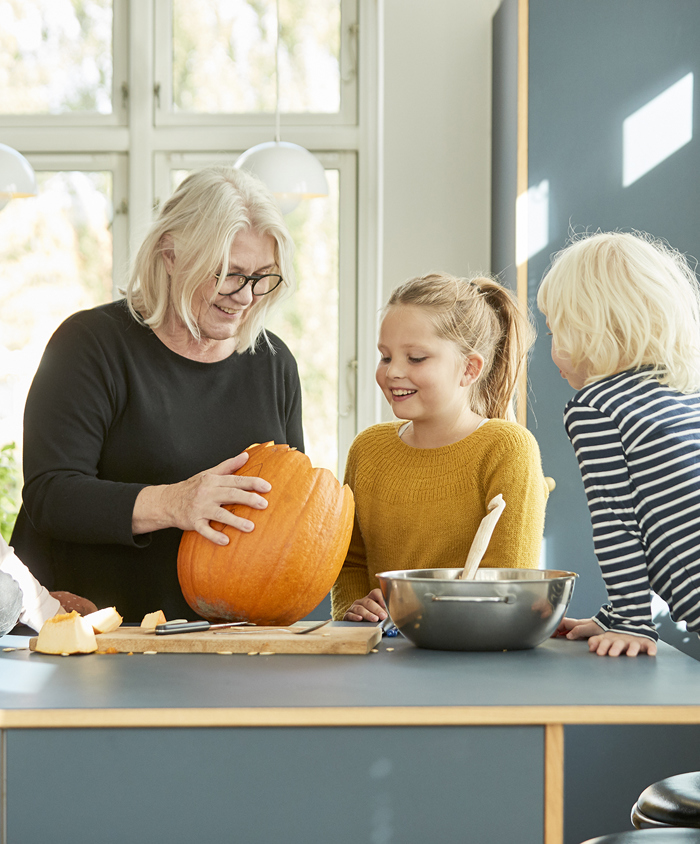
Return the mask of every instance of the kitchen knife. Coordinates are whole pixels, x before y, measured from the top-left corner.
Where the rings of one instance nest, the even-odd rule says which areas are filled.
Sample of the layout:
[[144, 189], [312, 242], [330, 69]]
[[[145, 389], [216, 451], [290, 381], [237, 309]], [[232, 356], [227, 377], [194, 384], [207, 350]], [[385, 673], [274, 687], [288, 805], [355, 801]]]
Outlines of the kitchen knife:
[[249, 625], [249, 622], [238, 622], [217, 624], [213, 624], [204, 620], [190, 622], [184, 621], [176, 621], [158, 625], [155, 628], [156, 635], [166, 635], [180, 633], [200, 632], [207, 631], [211, 629], [218, 629]]

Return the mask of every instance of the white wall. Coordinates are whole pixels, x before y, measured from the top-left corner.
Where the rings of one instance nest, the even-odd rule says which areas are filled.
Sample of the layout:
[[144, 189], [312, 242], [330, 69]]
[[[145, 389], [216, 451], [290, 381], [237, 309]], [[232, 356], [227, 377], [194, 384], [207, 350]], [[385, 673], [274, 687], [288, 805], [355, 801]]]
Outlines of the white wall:
[[385, 295], [406, 278], [432, 270], [444, 270], [459, 275], [490, 270], [491, 19], [501, 0], [384, 0], [384, 211], [383, 274]]

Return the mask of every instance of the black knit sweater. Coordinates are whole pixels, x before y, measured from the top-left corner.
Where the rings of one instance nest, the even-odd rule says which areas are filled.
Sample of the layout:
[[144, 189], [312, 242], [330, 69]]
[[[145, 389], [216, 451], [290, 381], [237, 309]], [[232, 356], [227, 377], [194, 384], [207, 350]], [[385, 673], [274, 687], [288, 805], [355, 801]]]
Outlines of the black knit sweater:
[[162, 609], [168, 618], [195, 616], [182, 599], [175, 564], [181, 531], [173, 528], [133, 537], [130, 524], [135, 500], [143, 486], [179, 482], [236, 455], [254, 442], [281, 441], [303, 450], [300, 385], [294, 357], [277, 337], [270, 335], [276, 354], [262, 341], [254, 353], [235, 354], [220, 362], [206, 363], [186, 359], [167, 348], [151, 330], [134, 321], [123, 300], [72, 315], [59, 327], [47, 346], [27, 399], [24, 424], [24, 502], [11, 540], [18, 555], [47, 588], [67, 590], [91, 599], [100, 607], [114, 605], [127, 621], [140, 621], [146, 612]]

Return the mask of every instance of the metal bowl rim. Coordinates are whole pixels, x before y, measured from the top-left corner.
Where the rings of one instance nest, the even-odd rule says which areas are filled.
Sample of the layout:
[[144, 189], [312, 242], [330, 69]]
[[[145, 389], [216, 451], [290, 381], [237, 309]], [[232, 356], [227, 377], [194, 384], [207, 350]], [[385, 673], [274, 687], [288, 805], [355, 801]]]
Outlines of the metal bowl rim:
[[[488, 584], [498, 582], [486, 580], [456, 580], [452, 578], [430, 578], [419, 575], [412, 577], [405, 574], [412, 571], [423, 572], [459, 571], [461, 568], [442, 568], [407, 570], [395, 570], [377, 573], [376, 577], [391, 580], [399, 580], [403, 582], [413, 582], [426, 583], [432, 580], [447, 583], [467, 583]], [[534, 569], [522, 569], [522, 571], [539, 572], [548, 575], [540, 578], [524, 577], [520, 579], [516, 577], [505, 578], [501, 583], [538, 582], [562, 580], [579, 577], [578, 573], [562, 570]], [[502, 571], [513, 572], [519, 570], [512, 568], [489, 568], [484, 571], [498, 572]]]

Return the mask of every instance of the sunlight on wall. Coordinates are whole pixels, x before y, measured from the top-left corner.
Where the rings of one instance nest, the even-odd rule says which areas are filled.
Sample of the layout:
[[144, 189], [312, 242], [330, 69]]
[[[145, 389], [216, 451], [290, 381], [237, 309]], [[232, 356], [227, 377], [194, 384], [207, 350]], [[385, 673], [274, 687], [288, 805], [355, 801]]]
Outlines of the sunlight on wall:
[[676, 622], [670, 617], [668, 605], [660, 596], [652, 592], [651, 597], [651, 608], [652, 618], [661, 639], [681, 651], [700, 661], [700, 639], [696, 633], [687, 631], [686, 623], [682, 621]]
[[531, 186], [526, 193], [519, 196], [516, 201], [516, 264], [520, 265], [547, 246], [549, 239], [549, 180], [543, 180], [537, 185]]
[[693, 102], [693, 73], [689, 73], [623, 121], [623, 187], [629, 186], [692, 140]]

